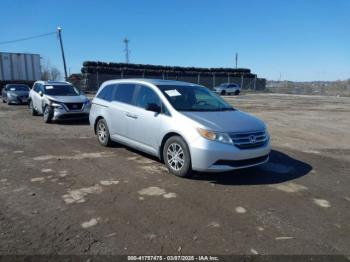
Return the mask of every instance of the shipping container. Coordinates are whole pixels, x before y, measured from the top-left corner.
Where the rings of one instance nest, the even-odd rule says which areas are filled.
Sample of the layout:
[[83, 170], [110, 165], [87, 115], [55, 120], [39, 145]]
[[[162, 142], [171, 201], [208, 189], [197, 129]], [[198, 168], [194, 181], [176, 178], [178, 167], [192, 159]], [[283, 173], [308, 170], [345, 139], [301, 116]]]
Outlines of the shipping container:
[[35, 81], [41, 79], [41, 74], [40, 55], [38, 54], [18, 53], [14, 53], [0, 52], [0, 81]]

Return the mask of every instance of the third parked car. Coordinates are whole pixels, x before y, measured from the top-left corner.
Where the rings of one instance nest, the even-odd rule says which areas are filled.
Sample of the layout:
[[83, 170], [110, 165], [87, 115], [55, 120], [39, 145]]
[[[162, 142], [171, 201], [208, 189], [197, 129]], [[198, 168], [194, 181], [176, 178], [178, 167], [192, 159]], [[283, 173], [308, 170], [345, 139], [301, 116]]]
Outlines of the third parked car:
[[28, 97], [30, 89], [28, 85], [22, 84], [6, 84], [2, 91], [2, 100], [4, 103], [13, 104], [23, 104], [28, 103]]

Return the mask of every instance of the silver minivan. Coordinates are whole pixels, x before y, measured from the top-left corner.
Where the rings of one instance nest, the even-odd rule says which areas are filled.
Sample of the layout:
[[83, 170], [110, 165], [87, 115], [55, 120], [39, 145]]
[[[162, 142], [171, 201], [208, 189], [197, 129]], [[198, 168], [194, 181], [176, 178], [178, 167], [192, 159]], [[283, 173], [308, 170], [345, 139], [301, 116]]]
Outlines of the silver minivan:
[[220, 172], [250, 167], [265, 163], [269, 160], [270, 146], [270, 139], [268, 131], [264, 122], [253, 116], [235, 109], [224, 100], [205, 87], [195, 84], [177, 81], [145, 79], [108, 80], [102, 84], [92, 102], [89, 118], [90, 124], [93, 128], [101, 145], [108, 146], [113, 142], [117, 142], [158, 157], [163, 161], [172, 174], [183, 177], [189, 176], [193, 171]]

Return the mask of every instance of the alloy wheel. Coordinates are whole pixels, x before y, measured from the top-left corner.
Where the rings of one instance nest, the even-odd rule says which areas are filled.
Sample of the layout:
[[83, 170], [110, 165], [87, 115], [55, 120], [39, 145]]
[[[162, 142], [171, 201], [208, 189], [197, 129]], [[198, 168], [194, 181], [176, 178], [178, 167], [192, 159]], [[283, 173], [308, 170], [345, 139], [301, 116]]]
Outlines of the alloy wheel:
[[101, 143], [105, 143], [108, 134], [107, 131], [105, 124], [102, 122], [101, 121], [98, 125], [97, 130], [98, 137]]
[[177, 143], [173, 143], [171, 144], [170, 144], [167, 150], [167, 160], [169, 164], [169, 165], [173, 170], [178, 171], [182, 168], [185, 162], [184, 152], [181, 146]]

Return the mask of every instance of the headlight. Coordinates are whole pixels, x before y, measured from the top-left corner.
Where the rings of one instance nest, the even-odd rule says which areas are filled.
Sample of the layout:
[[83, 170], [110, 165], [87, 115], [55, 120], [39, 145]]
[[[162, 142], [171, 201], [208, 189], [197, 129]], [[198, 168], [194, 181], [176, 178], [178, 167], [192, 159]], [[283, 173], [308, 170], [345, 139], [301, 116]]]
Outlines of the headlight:
[[14, 97], [12, 98], [17, 97], [17, 95], [13, 93], [9, 92], [11, 93], [8, 93], [9, 98], [10, 97]]
[[215, 141], [228, 144], [233, 144], [232, 140], [231, 139], [228, 134], [224, 133], [211, 131], [200, 128], [197, 128], [198, 131], [201, 136], [209, 140]]
[[62, 109], [63, 109], [63, 106], [59, 103], [55, 102], [51, 102], [50, 105], [51, 106], [55, 108]]

